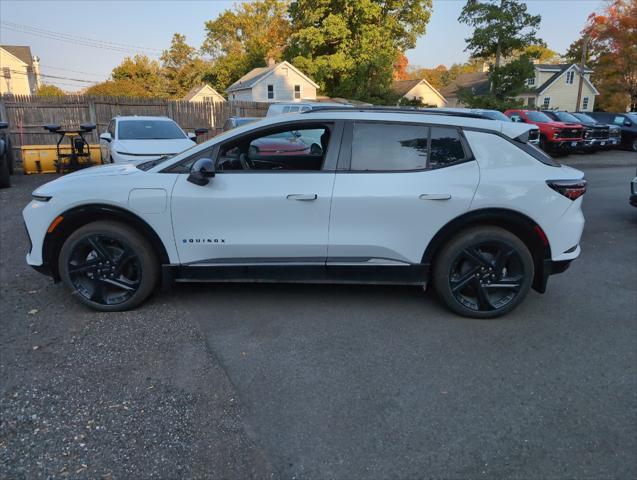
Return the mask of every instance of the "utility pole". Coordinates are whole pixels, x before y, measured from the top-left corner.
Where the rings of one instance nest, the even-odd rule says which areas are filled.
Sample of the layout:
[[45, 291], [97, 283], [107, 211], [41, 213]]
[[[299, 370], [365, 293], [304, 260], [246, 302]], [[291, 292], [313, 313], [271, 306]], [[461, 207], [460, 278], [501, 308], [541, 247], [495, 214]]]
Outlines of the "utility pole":
[[583, 39], [582, 48], [582, 52], [579, 66], [580, 72], [578, 88], [577, 101], [576, 107], [575, 111], [579, 111], [581, 107], [582, 92], [583, 88], [584, 72], [587, 52], [588, 46], [590, 39], [590, 35], [586, 34]]

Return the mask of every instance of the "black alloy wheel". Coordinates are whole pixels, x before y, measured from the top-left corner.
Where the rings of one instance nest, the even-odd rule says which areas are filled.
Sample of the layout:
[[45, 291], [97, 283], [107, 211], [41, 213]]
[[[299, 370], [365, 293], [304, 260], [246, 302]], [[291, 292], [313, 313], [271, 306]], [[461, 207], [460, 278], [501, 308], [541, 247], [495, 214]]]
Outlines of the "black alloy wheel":
[[77, 300], [97, 310], [108, 311], [121, 311], [131, 309], [143, 302], [153, 292], [159, 277], [159, 265], [152, 246], [139, 232], [125, 224], [112, 221], [98, 221], [83, 226], [71, 234], [62, 246], [58, 261], [58, 269], [63, 282], [71, 291]]
[[494, 241], [487, 241], [466, 248], [459, 252], [452, 264], [449, 277], [450, 287], [457, 301], [469, 309], [482, 312], [488, 312], [502, 308], [512, 301], [520, 291], [524, 274], [523, 265], [519, 254], [511, 247], [505, 243]]
[[500, 316], [513, 310], [525, 297], [530, 289], [534, 274], [534, 263], [533, 258], [527, 247], [517, 236], [505, 229], [493, 226], [477, 226], [459, 233], [444, 246], [434, 261], [433, 283], [440, 297], [450, 309], [461, 315], [473, 318], [492, 318]]
[[73, 286], [77, 292], [85, 298], [100, 305], [117, 305], [125, 302], [131, 298], [138, 289], [141, 283], [142, 273], [140, 259], [125, 242], [105, 235], [94, 234], [85, 236], [75, 244], [67, 265], [69, 277]]

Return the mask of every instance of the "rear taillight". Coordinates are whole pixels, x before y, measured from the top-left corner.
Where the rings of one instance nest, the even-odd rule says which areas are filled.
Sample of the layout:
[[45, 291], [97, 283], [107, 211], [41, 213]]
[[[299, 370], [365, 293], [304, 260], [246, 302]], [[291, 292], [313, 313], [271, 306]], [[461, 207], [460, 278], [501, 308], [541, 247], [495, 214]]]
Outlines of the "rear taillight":
[[583, 195], [586, 191], [587, 181], [582, 179], [583, 180], [550, 180], [546, 182], [548, 186], [554, 190], [567, 198], [571, 200], [575, 200]]

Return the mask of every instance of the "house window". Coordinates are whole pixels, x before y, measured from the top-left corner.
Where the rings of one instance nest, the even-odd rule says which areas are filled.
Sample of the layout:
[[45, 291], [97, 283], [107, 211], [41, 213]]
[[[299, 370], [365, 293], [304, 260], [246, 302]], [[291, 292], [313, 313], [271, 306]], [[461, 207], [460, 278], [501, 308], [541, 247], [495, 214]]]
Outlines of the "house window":
[[11, 72], [9, 67], [3, 67], [3, 77], [7, 79], [10, 79], [11, 77]]
[[528, 78], [526, 82], [527, 84], [527, 86], [534, 86], [535, 84], [535, 77], [530, 77], [532, 78]]
[[270, 99], [274, 99], [274, 86], [270, 84], [271, 85], [267, 85], [267, 98]]
[[300, 99], [301, 97], [301, 86], [299, 85], [295, 85], [294, 88], [294, 98], [296, 99]]
[[575, 73], [572, 69], [571, 71], [568, 71], [566, 75], [566, 83], [569, 84], [573, 84], [574, 82], [574, 77]]
[[587, 110], [589, 105], [589, 97], [584, 97], [583, 100], [582, 104], [582, 108], [583, 110]]
[[544, 109], [548, 109], [550, 106], [550, 97], [545, 97], [543, 100], [543, 107]]
[[535, 108], [536, 102], [536, 101], [535, 97], [528, 97], [527, 106], [532, 109], [533, 108]]

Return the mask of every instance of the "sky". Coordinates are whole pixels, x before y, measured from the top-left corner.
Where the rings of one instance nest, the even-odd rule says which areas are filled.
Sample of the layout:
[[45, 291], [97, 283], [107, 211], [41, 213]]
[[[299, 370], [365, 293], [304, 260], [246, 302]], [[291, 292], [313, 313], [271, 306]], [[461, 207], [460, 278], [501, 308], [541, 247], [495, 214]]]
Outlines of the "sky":
[[[178, 32], [186, 35], [188, 43], [196, 47], [201, 45], [205, 36], [204, 23], [236, 4], [234, 0], [113, 0], [105, 1], [83, 0], [58, 1], [52, 0], [0, 0], [0, 44], [30, 45], [33, 55], [39, 56], [44, 83], [53, 83], [68, 91], [74, 91], [107, 78], [114, 66], [137, 51], [158, 59], [162, 49], [168, 48], [173, 33]], [[466, 0], [433, 0], [433, 13], [425, 34], [418, 40], [416, 48], [407, 52], [410, 64], [427, 67], [466, 61], [467, 57], [464, 40], [472, 31], [456, 21]], [[602, 9], [605, 3], [601, 0], [530, 0], [526, 2], [531, 13], [543, 15], [539, 34], [551, 49], [563, 54], [572, 41], [577, 38], [589, 14]], [[49, 38], [51, 37], [71, 39], [72, 43]]]

